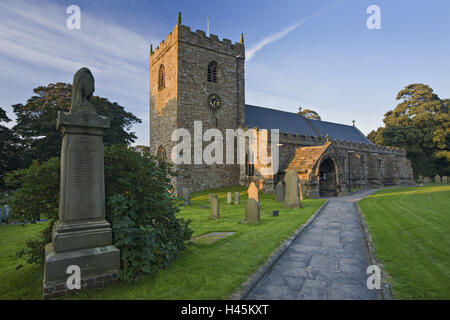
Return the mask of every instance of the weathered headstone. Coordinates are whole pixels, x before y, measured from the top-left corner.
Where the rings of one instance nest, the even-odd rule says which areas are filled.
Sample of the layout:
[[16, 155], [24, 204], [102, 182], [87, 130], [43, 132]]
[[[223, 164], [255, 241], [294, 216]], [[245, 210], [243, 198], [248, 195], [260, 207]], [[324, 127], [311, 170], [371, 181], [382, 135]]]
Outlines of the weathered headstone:
[[285, 194], [283, 208], [296, 208], [300, 207], [299, 190], [299, 182], [298, 175], [296, 171], [292, 169], [291, 169], [287, 171], [287, 172], [284, 179], [285, 185]]
[[4, 205], [4, 216], [5, 222], [8, 218], [10, 213], [10, 209], [8, 205]]
[[418, 179], [418, 183], [421, 184], [423, 183], [424, 179], [425, 178], [421, 175], [419, 175]]
[[66, 283], [69, 276], [67, 272], [69, 266], [74, 266], [80, 270], [81, 288], [98, 287], [112, 281], [116, 281], [120, 268], [120, 250], [112, 245], [112, 230], [110, 225], [105, 219], [104, 167], [103, 152], [103, 138], [104, 130], [109, 128], [109, 118], [97, 114], [91, 102], [94, 89], [94, 79], [90, 71], [86, 68], [82, 68], [75, 74], [72, 90], [72, 98], [70, 112], [58, 112], [57, 128], [62, 134], [61, 165], [58, 220], [54, 226], [52, 234], [52, 242], [45, 247], [45, 260], [43, 290], [44, 299], [63, 295], [73, 288], [68, 288]]
[[188, 188], [183, 188], [182, 192], [183, 204], [186, 206], [190, 206], [190, 192]]
[[211, 215], [211, 219], [219, 219], [219, 204], [218, 195], [216, 194], [210, 194], [210, 201]]
[[260, 221], [260, 206], [258, 202], [253, 198], [249, 198], [247, 201], [245, 209], [245, 222], [250, 223], [259, 223]]
[[239, 192], [235, 192], [234, 197], [234, 204], [236, 204], [236, 205], [240, 203], [240, 196]]
[[275, 187], [276, 198], [276, 202], [283, 202], [284, 200], [284, 187], [282, 182], [280, 181]]
[[232, 194], [231, 192], [227, 192], [227, 204], [232, 204]]
[[443, 184], [447, 184], [448, 182], [448, 176], [443, 176], [442, 178], [442, 182]]
[[436, 175], [435, 178], [435, 183], [441, 183], [441, 177], [438, 175]]
[[431, 181], [432, 180], [428, 177], [424, 177], [423, 182], [425, 184], [429, 184]]
[[248, 199], [252, 198], [256, 200], [259, 204], [259, 193], [258, 189], [255, 184], [256, 183], [252, 182], [251, 183], [248, 189]]

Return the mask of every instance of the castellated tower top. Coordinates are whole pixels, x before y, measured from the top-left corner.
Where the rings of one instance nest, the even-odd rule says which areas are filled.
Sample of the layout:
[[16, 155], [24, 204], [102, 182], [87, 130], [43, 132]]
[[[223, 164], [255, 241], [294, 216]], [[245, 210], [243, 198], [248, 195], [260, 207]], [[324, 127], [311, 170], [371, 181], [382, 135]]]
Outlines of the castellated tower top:
[[206, 48], [232, 56], [240, 56], [240, 58], [245, 59], [245, 49], [243, 37], [242, 33], [240, 37], [240, 42], [232, 43], [231, 40], [224, 38], [220, 41], [217, 35], [212, 34], [208, 37], [205, 32], [201, 30], [191, 31], [190, 27], [181, 24], [181, 12], [178, 13], [177, 23], [172, 31], [168, 35], [165, 40], [163, 40], [157, 48], [150, 50], [150, 56], [152, 61], [157, 61], [160, 55], [165, 54], [172, 45], [178, 41], [201, 47]]

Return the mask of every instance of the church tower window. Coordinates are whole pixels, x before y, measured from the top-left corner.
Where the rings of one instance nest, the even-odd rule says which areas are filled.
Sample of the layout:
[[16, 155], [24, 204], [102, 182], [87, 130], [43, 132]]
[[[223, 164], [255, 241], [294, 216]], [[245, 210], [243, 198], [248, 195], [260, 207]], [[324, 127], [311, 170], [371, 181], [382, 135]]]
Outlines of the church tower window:
[[165, 88], [165, 72], [164, 65], [161, 65], [159, 69], [158, 86], [158, 87], [160, 90], [164, 88]]
[[208, 71], [207, 78], [208, 82], [212, 82], [217, 83], [217, 68], [218, 70], [217, 63], [215, 62], [210, 62], [208, 66]]

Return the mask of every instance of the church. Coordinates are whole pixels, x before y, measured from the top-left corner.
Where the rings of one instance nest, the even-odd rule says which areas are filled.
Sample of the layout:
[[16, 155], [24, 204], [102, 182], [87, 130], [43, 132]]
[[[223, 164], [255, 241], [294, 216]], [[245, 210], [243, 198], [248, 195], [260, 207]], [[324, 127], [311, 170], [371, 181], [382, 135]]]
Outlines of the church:
[[283, 180], [286, 171], [292, 169], [298, 173], [304, 195], [314, 199], [323, 196], [339, 196], [347, 194], [352, 190], [392, 185], [408, 185], [414, 182], [412, 168], [404, 150], [393, 147], [374, 145], [356, 126], [309, 119], [297, 114], [264, 107], [245, 104], [245, 47], [242, 33], [239, 42], [233, 43], [228, 39], [220, 39], [214, 34], [208, 35], [202, 30], [192, 31], [190, 27], [183, 25], [179, 13], [177, 23], [171, 33], [154, 50], [151, 45], [149, 59], [150, 93], [150, 153], [170, 160], [171, 149], [179, 143], [172, 140], [172, 133], [179, 128], [186, 128], [194, 137], [194, 121], [201, 121], [203, 131], [213, 127], [224, 133], [228, 129], [279, 129], [279, 169], [271, 174], [263, 173], [257, 158], [247, 147], [244, 164], [174, 164], [178, 176], [174, 180], [174, 187], [179, 191], [184, 188], [194, 191], [233, 185], [249, 185], [253, 180], [263, 192], [273, 192], [275, 184]]

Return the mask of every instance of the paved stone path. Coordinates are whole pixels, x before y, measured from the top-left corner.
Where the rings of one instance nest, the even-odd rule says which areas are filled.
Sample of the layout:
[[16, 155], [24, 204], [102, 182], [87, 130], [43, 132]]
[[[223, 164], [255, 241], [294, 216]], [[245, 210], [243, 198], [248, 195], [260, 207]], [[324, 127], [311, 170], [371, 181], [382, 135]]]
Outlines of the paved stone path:
[[377, 190], [367, 190], [343, 197], [326, 198], [330, 201], [313, 221], [300, 235], [283, 254], [268, 273], [250, 292], [247, 299], [281, 299], [285, 300], [322, 299], [338, 300], [343, 299], [377, 299], [376, 290], [368, 290], [366, 284], [368, 276], [365, 271], [369, 265], [369, 260], [359, 215], [354, 206], [354, 202], [371, 194]]

